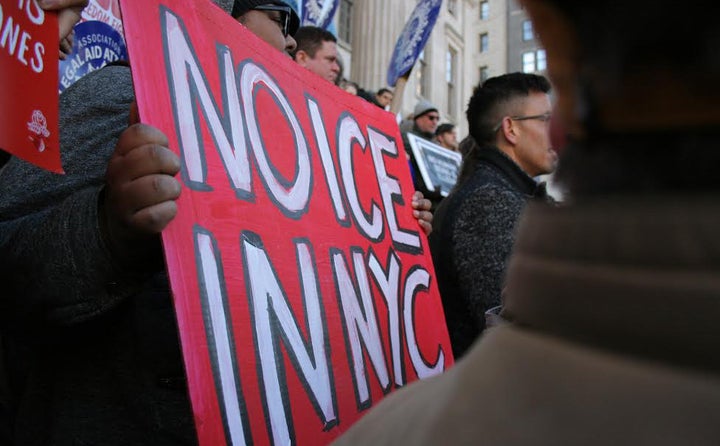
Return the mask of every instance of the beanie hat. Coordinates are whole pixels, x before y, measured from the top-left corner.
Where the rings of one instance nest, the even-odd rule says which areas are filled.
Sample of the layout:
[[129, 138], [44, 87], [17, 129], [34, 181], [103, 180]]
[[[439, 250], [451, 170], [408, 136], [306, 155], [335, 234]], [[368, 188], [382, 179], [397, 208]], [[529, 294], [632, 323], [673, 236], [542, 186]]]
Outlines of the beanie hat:
[[433, 104], [426, 100], [420, 100], [415, 107], [413, 115], [413, 119], [416, 119], [428, 113], [433, 111], [437, 112], [439, 110]]
[[[289, 6], [291, 10], [289, 28], [289, 33], [292, 37], [298, 29], [300, 25], [300, 19], [294, 6], [287, 1], [279, 0], [234, 0], [232, 2], [231, 13], [232, 17], [237, 18], [258, 6], [266, 5], [270, 4], [284, 6]], [[231, 0], [215, 0], [216, 2], [225, 4], [226, 3], [231, 3]]]

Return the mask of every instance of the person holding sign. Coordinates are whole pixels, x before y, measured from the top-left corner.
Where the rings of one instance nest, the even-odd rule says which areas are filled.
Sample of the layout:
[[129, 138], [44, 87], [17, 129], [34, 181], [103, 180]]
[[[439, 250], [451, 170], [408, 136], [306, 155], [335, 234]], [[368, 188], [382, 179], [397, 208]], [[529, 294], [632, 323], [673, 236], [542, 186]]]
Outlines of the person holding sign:
[[403, 134], [403, 143], [408, 157], [410, 161], [410, 167], [415, 189], [419, 191], [431, 201], [434, 210], [442, 199], [442, 195], [437, 191], [431, 191], [424, 183], [420, 174], [419, 168], [410, 147], [410, 143], [407, 136], [407, 132], [429, 141], [435, 141], [435, 132], [438, 126], [440, 118], [438, 110], [433, 104], [426, 100], [421, 100], [415, 105], [412, 121], [412, 128]]
[[515, 226], [528, 200], [532, 198], [547, 199], [544, 187], [536, 183], [533, 177], [555, 170], [556, 154], [551, 148], [549, 120], [553, 111], [549, 97], [550, 85], [545, 78], [534, 74], [514, 73], [489, 79], [476, 89], [469, 103], [467, 113], [470, 133], [479, 146], [465, 157], [459, 179], [454, 190], [439, 207], [430, 241], [449, 330], [455, 356], [461, 357], [485, 327], [485, 312], [501, 304], [505, 265], [513, 245]]
[[[66, 176], [56, 176], [12, 159], [0, 179], [3, 195], [0, 199], [0, 245], [5, 288], [0, 310], [0, 325], [11, 334], [13, 377], [17, 400], [15, 443], [23, 445], [65, 444], [152, 445], [195, 444], [196, 439], [171, 296], [169, 292], [158, 235], [176, 215], [179, 184], [175, 177], [181, 162], [167, 147], [167, 137], [151, 126], [127, 123], [138, 121], [132, 107], [135, 97], [129, 68], [124, 66], [109, 66], [83, 77], [61, 95], [61, 136]], [[288, 54], [296, 45], [292, 36], [300, 23], [293, 9], [281, 1], [240, 0], [215, 2], [278, 51]]]
[[[68, 50], [67, 39], [71, 32], [74, 25], [79, 21], [81, 12], [88, 2], [88, 0], [62, 0], [58, 1], [40, 0], [37, 4], [46, 11], [57, 11], [58, 15], [58, 25], [60, 44], [60, 52], [59, 57], [62, 59]], [[4, 358], [2, 337], [0, 331], [0, 444], [10, 444], [12, 440], [11, 404], [11, 392], [8, 386], [4, 363]], [[10, 158], [11, 154], [0, 150], [0, 175], [4, 165]], [[0, 5], [0, 25], [2, 22], [2, 5]]]
[[[166, 445], [193, 444], [197, 441], [186, 386], [173, 309], [163, 266], [158, 233], [174, 218], [179, 185], [174, 177], [180, 166], [179, 158], [167, 148], [167, 138], [155, 128], [138, 124], [128, 127], [134, 95], [129, 67], [110, 66], [87, 75], [61, 95], [61, 145], [66, 176], [54, 175], [12, 158], [0, 175], [0, 216], [0, 243], [4, 290], [0, 310], [0, 326], [11, 349], [8, 361], [14, 394], [14, 443], [20, 445], [70, 444], [135, 445]], [[300, 22], [295, 12], [283, 2], [255, 0], [219, 0], [215, 2], [277, 50], [288, 52], [296, 47], [292, 36]]]

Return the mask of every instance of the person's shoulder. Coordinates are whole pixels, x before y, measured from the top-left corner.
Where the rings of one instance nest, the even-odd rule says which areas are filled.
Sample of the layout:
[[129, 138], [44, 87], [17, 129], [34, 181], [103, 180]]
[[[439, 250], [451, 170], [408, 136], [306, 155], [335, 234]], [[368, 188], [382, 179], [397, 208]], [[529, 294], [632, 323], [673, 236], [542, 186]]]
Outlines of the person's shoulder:
[[61, 103], [86, 102], [96, 100], [113, 100], [123, 102], [128, 102], [133, 100], [134, 94], [131, 71], [129, 66], [121, 65], [110, 65], [98, 70], [92, 72], [80, 79], [63, 92], [60, 97]]
[[474, 213], [480, 213], [485, 214], [495, 212], [502, 212], [512, 209], [519, 209], [526, 205], [526, 197], [501, 178], [494, 173], [493, 168], [488, 168], [485, 172], [481, 166], [469, 180], [456, 190], [451, 198], [453, 211], [457, 215], [466, 215]]

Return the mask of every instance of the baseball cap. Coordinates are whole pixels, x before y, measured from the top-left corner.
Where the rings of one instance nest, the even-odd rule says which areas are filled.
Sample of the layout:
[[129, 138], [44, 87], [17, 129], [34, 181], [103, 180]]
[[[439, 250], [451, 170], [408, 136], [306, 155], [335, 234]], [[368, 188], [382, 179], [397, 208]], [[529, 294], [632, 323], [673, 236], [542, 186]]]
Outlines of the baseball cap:
[[[294, 7], [288, 2], [280, 0], [234, 0], [232, 3], [231, 13], [232, 17], [237, 18], [251, 10], [252, 10], [259, 6], [266, 5], [288, 6], [291, 10], [289, 28], [289, 33], [292, 37], [298, 29], [300, 25], [300, 20]], [[230, 0], [215, 0], [224, 3], [228, 2]]]

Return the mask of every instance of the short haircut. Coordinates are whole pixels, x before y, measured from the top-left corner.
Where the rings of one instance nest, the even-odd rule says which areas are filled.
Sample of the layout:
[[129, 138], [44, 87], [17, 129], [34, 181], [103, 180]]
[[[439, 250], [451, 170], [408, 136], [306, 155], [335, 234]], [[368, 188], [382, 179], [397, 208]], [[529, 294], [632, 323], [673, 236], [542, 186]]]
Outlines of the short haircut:
[[382, 88], [377, 91], [376, 96], [380, 96], [384, 94], [384, 93], [388, 93], [393, 94], [393, 93], [390, 89], [386, 88]]
[[544, 0], [550, 4], [572, 24], [577, 38], [576, 43], [583, 55], [582, 64], [583, 87], [596, 98], [614, 94], [624, 78], [629, 76], [642, 79], [660, 69], [667, 73], [672, 72], [675, 78], [684, 82], [688, 93], [700, 98], [705, 98], [709, 95], [720, 96], [714, 86], [720, 73], [720, 33], [716, 15], [708, 13], [717, 3], [710, 0], [688, 0], [681, 3], [671, 0], [635, 0], [631, 2], [597, 2], [570, 0]]
[[324, 42], [331, 42], [336, 43], [337, 41], [336, 37], [328, 31], [322, 28], [311, 26], [304, 26], [299, 28], [294, 37], [297, 43], [297, 47], [292, 55], [294, 57], [299, 51], [303, 51], [311, 57], [309, 58], [314, 58], [317, 52], [322, 46]]
[[451, 132], [455, 129], [456, 125], [449, 123], [444, 123], [438, 126], [435, 134], [438, 135], [446, 133]]
[[466, 114], [468, 121], [470, 134], [479, 146], [495, 145], [496, 127], [503, 117], [512, 112], [509, 108], [513, 106], [515, 100], [525, 98], [536, 92], [548, 94], [552, 87], [545, 77], [534, 74], [516, 72], [490, 78], [476, 88], [469, 102]]

